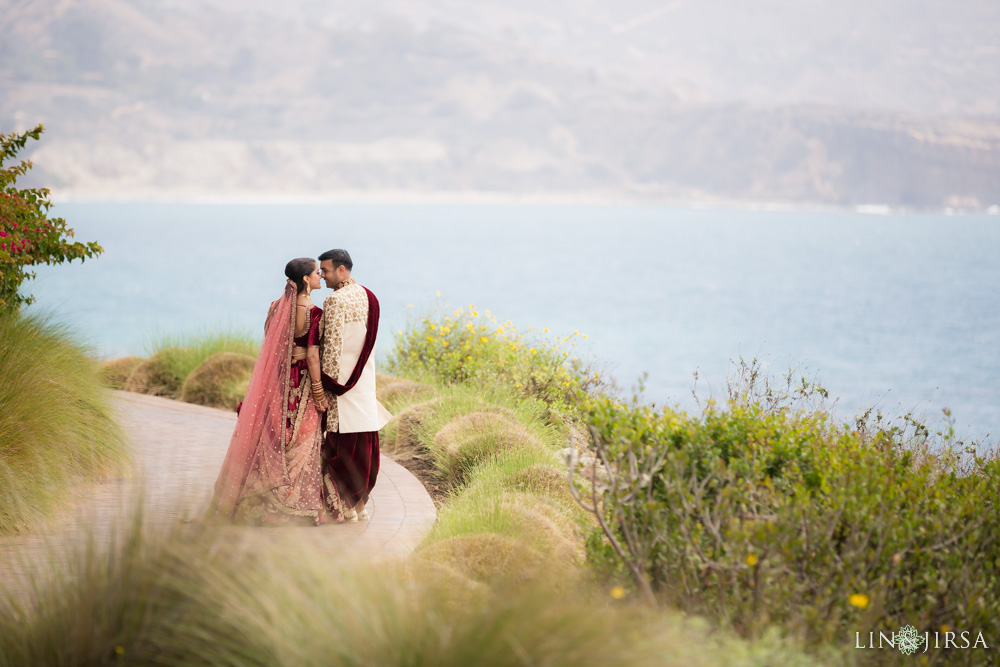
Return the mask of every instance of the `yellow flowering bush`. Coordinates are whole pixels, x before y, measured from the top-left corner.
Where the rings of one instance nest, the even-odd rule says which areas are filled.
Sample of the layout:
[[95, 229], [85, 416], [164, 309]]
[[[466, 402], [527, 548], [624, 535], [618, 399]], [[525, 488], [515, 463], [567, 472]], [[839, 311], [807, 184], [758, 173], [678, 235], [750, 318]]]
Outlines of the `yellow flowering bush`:
[[398, 336], [389, 360], [389, 372], [408, 377], [427, 377], [447, 383], [477, 383], [481, 385], [511, 389], [520, 394], [540, 399], [557, 411], [579, 404], [582, 396], [605, 387], [607, 383], [574, 353], [574, 347], [581, 336], [578, 332], [561, 338], [539, 334], [531, 329], [523, 333], [510, 321], [500, 322], [495, 315], [471, 306], [424, 316]]

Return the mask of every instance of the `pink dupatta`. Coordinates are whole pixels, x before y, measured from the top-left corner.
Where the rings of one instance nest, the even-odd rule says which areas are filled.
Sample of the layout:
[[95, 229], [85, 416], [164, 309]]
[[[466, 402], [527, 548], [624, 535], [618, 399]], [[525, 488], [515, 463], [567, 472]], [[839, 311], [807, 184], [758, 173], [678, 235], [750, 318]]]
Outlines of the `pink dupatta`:
[[210, 511], [210, 517], [231, 518], [249, 474], [256, 467], [267, 489], [289, 484], [284, 453], [285, 443], [290, 434], [286, 434], [287, 408], [296, 298], [297, 294], [294, 283], [288, 280], [283, 296], [272, 304], [265, 326], [265, 333], [225, 459], [215, 486], [215, 492]]

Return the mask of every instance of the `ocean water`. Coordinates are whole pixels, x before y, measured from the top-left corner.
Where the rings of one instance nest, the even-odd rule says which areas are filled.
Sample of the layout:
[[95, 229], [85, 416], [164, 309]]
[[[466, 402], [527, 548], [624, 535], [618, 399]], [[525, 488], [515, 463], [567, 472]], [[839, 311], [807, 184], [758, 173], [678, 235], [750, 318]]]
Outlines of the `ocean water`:
[[[949, 408], [961, 436], [995, 441], [1000, 427], [1000, 221], [996, 216], [894, 215], [670, 209], [661, 207], [482, 205], [219, 205], [66, 203], [54, 207], [83, 240], [98, 240], [107, 252], [96, 260], [40, 269], [29, 290], [39, 298], [33, 309], [53, 314], [85, 336], [103, 357], [144, 352], [150, 340], [163, 335], [224, 328], [260, 332], [268, 304], [284, 289], [283, 266], [289, 259], [343, 246], [353, 254], [356, 278], [377, 293], [383, 308], [379, 355], [391, 348], [391, 338], [409, 319], [440, 305], [484, 308], [522, 328], [549, 329], [553, 335], [588, 334], [579, 349], [627, 390], [648, 372], [646, 399], [693, 410], [694, 371], [700, 396], [722, 396], [735, 359], [759, 357], [776, 377], [791, 369], [821, 382], [838, 400], [837, 409], [845, 417], [873, 404], [890, 416], [911, 411], [934, 422]], [[325, 289], [313, 298], [321, 304]]]

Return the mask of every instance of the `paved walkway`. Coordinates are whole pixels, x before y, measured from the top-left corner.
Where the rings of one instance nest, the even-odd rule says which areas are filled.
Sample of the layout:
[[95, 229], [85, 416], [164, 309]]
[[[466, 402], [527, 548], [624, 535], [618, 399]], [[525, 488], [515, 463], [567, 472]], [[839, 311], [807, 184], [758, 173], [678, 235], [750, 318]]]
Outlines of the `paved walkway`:
[[[102, 535], [112, 529], [142, 501], [144, 511], [143, 524], [156, 529], [176, 526], [181, 520], [199, 517], [212, 497], [213, 487], [225, 455], [236, 420], [235, 413], [135, 393], [115, 392], [119, 407], [119, 421], [129, 434], [137, 462], [135, 474], [129, 479], [117, 479], [87, 487], [69, 507], [46, 528], [30, 535], [0, 539], [0, 578], [16, 577], [25, 567], [23, 555], [62, 552], [86, 535]], [[226, 528], [233, 536], [246, 541], [288, 540], [290, 544], [313, 543], [335, 558], [365, 558], [407, 555], [424, 539], [436, 519], [436, 508], [423, 486], [411, 473], [383, 455], [378, 481], [368, 505], [371, 520], [367, 522], [322, 525], [318, 527]]]

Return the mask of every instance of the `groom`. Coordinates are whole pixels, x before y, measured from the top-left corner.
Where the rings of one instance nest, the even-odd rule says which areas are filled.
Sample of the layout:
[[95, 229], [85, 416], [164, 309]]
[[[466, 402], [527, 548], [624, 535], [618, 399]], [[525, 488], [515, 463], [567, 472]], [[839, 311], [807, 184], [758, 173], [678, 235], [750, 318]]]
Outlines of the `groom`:
[[324, 413], [323, 479], [327, 505], [336, 518], [352, 521], [368, 519], [365, 503], [375, 484], [379, 468], [379, 450], [378, 431], [392, 417], [376, 399], [375, 386], [374, 348], [378, 330], [379, 304], [374, 294], [351, 278], [353, 263], [347, 250], [335, 249], [319, 255], [321, 274], [327, 286], [335, 291], [325, 299], [321, 343], [322, 383], [331, 407]]

